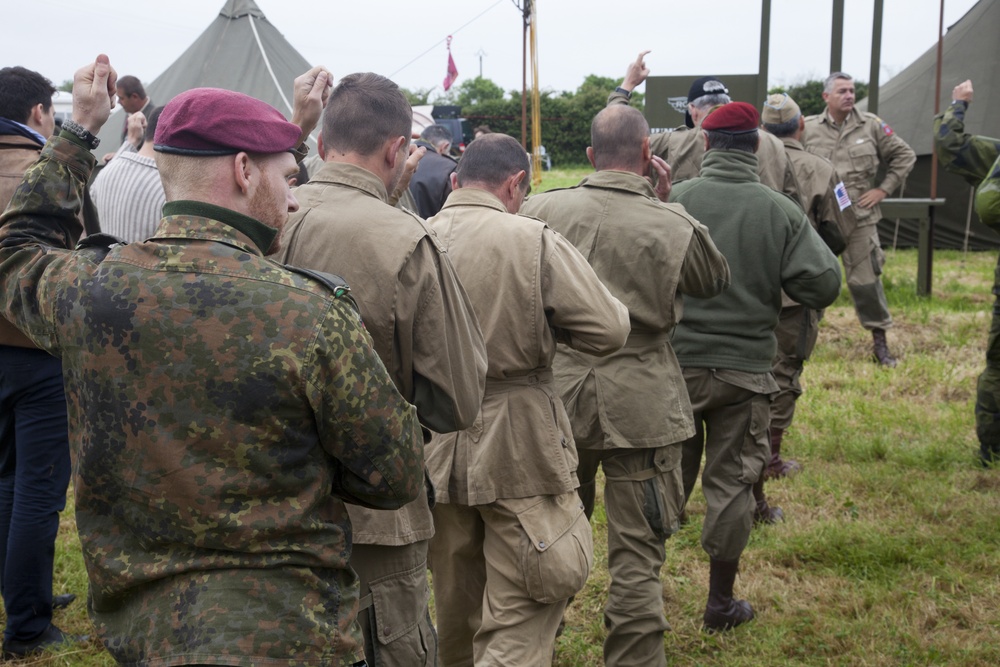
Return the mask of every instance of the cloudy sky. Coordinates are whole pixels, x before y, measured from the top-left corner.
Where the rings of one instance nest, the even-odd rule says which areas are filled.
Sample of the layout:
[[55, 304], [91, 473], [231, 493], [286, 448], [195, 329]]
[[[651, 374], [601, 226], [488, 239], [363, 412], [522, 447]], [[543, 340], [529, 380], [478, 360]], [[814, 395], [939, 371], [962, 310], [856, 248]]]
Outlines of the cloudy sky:
[[[365, 70], [380, 72], [410, 89], [440, 87], [446, 71], [446, 36], [453, 35], [452, 51], [462, 80], [482, 73], [508, 90], [520, 89], [522, 60], [521, 14], [514, 0], [430, 0], [420, 3], [404, 0], [255, 0], [268, 19], [308, 61], [328, 66], [336, 75]], [[575, 90], [589, 73], [619, 78], [640, 49], [652, 49], [647, 61], [654, 75], [744, 74], [757, 72], [761, 5], [753, 0], [537, 0], [540, 81], [544, 90]], [[135, 75], [148, 84], [167, 68], [215, 18], [226, 0], [25, 0], [7, 3], [0, 29], [0, 65], [19, 64], [42, 73], [58, 85], [99, 52], [106, 52], [119, 73]], [[829, 70], [832, 0], [772, 0], [769, 82], [773, 85], [788, 84], [825, 76]], [[941, 0], [884, 0], [882, 84], [936, 43]], [[843, 69], [863, 81], [869, 78], [873, 0], [846, 0]], [[977, 0], [945, 0], [945, 28], [960, 19]]]

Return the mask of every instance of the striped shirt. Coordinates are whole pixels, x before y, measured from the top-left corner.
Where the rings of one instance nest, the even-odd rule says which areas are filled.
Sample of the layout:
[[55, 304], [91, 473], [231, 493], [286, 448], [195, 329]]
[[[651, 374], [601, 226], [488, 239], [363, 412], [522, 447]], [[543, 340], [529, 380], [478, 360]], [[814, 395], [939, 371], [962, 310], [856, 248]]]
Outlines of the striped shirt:
[[91, 194], [99, 215], [101, 230], [131, 243], [144, 241], [152, 236], [162, 216], [162, 208], [165, 202], [165, 195], [155, 160], [138, 154], [130, 145], [115, 156], [98, 174], [91, 186]]

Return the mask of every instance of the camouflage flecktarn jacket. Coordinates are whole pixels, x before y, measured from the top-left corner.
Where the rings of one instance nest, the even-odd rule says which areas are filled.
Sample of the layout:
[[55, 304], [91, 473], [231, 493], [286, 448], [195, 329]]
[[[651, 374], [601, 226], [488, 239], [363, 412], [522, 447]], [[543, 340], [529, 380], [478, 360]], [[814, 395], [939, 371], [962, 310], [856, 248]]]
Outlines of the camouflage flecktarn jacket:
[[946, 170], [961, 176], [977, 189], [975, 205], [982, 222], [1000, 231], [1000, 139], [966, 133], [964, 125], [968, 103], [962, 100], [954, 100], [945, 111], [934, 118], [934, 145], [939, 161]]
[[343, 500], [394, 510], [423, 492], [422, 440], [414, 409], [398, 394], [350, 303], [318, 280], [295, 273], [262, 256], [274, 232], [251, 218], [206, 203], [172, 202], [151, 242], [114, 246], [104, 260], [93, 250], [64, 251], [82, 231], [75, 215], [94, 160], [90, 153], [65, 138], [54, 138], [28, 172], [0, 223], [0, 314], [22, 329], [37, 345], [63, 358], [73, 454], [77, 523], [90, 582], [89, 611], [107, 648], [121, 664], [342, 665], [362, 659], [356, 623], [358, 584], [348, 565], [352, 532]]

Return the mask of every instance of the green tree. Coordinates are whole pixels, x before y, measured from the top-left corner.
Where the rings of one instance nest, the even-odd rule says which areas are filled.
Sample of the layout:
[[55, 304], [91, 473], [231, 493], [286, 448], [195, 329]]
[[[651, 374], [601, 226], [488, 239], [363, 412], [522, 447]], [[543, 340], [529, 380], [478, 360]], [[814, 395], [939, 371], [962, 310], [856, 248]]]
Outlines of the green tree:
[[73, 79], [65, 80], [57, 87], [57, 91], [68, 92], [72, 92], [73, 88]]
[[477, 77], [463, 81], [457, 88], [456, 103], [464, 108], [474, 106], [492, 100], [500, 100], [504, 98], [504, 92], [502, 88], [491, 80], [487, 78]]
[[419, 88], [412, 91], [406, 88], [401, 88], [401, 90], [406, 97], [411, 106], [419, 106], [429, 104], [429, 97], [434, 88], [430, 87], [431, 88]]

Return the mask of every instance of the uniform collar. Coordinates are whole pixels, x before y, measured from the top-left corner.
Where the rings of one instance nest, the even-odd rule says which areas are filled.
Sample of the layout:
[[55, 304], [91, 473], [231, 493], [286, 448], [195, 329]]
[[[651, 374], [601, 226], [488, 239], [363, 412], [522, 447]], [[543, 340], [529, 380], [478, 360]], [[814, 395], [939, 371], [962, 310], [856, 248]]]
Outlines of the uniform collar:
[[507, 209], [498, 197], [488, 191], [471, 187], [464, 187], [453, 191], [448, 197], [442, 209], [460, 206], [475, 206], [493, 209], [504, 213], [508, 213]]
[[315, 175], [311, 177], [308, 183], [323, 183], [346, 186], [359, 190], [386, 203], [388, 202], [388, 194], [384, 183], [377, 175], [363, 168], [353, 164], [341, 162], [325, 162]]
[[255, 219], [232, 210], [208, 203], [188, 200], [166, 202], [163, 207], [163, 215], [167, 223], [154, 234], [154, 238], [197, 238], [227, 242], [254, 254], [266, 254], [277, 234], [276, 230]]
[[647, 179], [634, 173], [614, 170], [601, 170], [587, 176], [580, 182], [580, 186], [612, 189], [625, 191], [653, 198], [657, 198], [653, 187]]
[[793, 150], [797, 150], [804, 151], [805, 149], [801, 142], [791, 137], [781, 137], [780, 139], [785, 147]]

